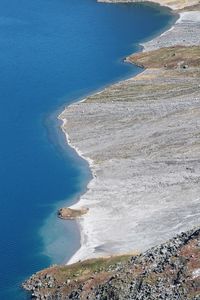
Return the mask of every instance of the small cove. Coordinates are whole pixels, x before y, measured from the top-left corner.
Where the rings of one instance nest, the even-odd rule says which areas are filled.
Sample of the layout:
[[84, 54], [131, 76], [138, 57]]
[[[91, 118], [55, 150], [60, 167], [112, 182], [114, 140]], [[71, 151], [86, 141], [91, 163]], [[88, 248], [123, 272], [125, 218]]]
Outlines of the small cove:
[[19, 287], [20, 283], [29, 275], [53, 263], [64, 263], [76, 251], [80, 244], [79, 233], [75, 224], [57, 220], [56, 213], [57, 208], [65, 204], [69, 205], [79, 197], [84, 191], [91, 175], [86, 162], [78, 158], [77, 154], [66, 145], [65, 139], [59, 128], [59, 122], [55, 119], [63, 106], [83, 97], [111, 83], [137, 74], [140, 70], [135, 67], [122, 62], [123, 57], [131, 53], [139, 50], [138, 43], [143, 41], [169, 27], [173, 19], [169, 11], [156, 6], [146, 5], [121, 5], [98, 4], [94, 0], [54, 1], [19, 1], [13, 0], [9, 2], [2, 0], [0, 4], [1, 12], [0, 22], [1, 30], [0, 36], [1, 44], [0, 62], [1, 70], [0, 86], [1, 116], [1, 166], [0, 171], [1, 185], [0, 189], [1, 209], [1, 228], [3, 228], [1, 243], [1, 250], [0, 299], [26, 299], [26, 295]]

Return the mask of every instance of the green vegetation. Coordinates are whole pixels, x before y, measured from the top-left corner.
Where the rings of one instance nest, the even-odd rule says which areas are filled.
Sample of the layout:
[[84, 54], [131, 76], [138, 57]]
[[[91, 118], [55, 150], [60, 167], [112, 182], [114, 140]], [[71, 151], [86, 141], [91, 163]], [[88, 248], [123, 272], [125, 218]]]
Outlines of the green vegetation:
[[120, 263], [125, 263], [134, 255], [128, 254], [125, 255], [115, 256], [104, 258], [91, 259], [80, 262], [75, 263], [75, 264], [57, 267], [49, 268], [48, 273], [52, 270], [57, 280], [72, 279], [73, 279], [84, 276], [89, 276], [95, 273], [112, 271], [112, 270], [117, 267], [115, 266]]

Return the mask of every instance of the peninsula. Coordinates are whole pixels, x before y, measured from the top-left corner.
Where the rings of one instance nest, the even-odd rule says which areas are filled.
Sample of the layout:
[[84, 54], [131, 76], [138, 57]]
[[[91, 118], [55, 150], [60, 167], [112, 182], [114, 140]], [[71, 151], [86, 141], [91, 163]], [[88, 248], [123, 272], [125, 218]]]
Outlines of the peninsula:
[[[178, 274], [183, 279], [180, 269], [189, 268], [185, 263], [181, 265], [180, 261], [189, 254], [195, 256], [195, 261], [191, 262], [193, 279], [200, 278], [199, 253], [199, 229], [190, 229], [199, 225], [200, 207], [200, 64], [200, 1], [161, 1], [153, 1], [168, 6], [180, 14], [178, 21], [170, 30], [143, 45], [143, 52], [126, 57], [126, 62], [133, 63], [145, 68], [143, 72], [137, 76], [110, 86], [78, 103], [72, 104], [63, 111], [59, 117], [63, 122], [62, 128], [70, 144], [83, 157], [88, 160], [93, 176], [87, 191], [71, 209], [78, 210], [82, 207], [87, 207], [88, 212], [79, 218], [81, 233], [81, 247], [68, 263], [74, 263], [81, 260], [133, 252], [144, 252], [154, 256], [151, 261], [160, 266], [160, 260], [173, 264], [177, 272], [174, 281], [175, 287]], [[133, 298], [129, 284], [129, 295], [125, 298], [121, 293], [119, 298], [109, 296], [109, 280], [113, 276], [111, 282], [117, 281], [116, 272], [107, 274], [108, 269], [112, 272], [113, 260], [105, 268], [101, 266], [92, 273], [86, 267], [86, 271], [90, 276], [84, 281], [89, 287], [91, 278], [96, 278], [96, 285], [101, 284], [105, 297], [98, 289], [96, 294], [88, 295], [76, 291], [83, 283], [75, 287], [65, 296], [62, 291], [61, 298], [56, 298], [59, 288], [53, 289], [54, 278], [50, 287], [42, 284], [34, 291], [38, 278], [45, 282], [45, 277], [40, 273], [25, 283], [24, 287], [33, 292], [37, 299], [165, 299], [161, 298]], [[136, 263], [132, 255], [114, 257], [114, 270], [122, 271], [120, 279], [125, 282], [124, 275], [132, 274], [131, 267], [124, 268], [125, 264]], [[180, 298], [165, 288], [165, 293], [172, 299], [199, 299], [199, 287], [197, 283], [188, 298], [188, 284], [180, 286], [185, 290]], [[142, 272], [138, 270], [139, 282], [131, 284], [141, 287], [144, 282], [155, 286], [160, 279], [151, 274], [147, 281], [145, 276], [151, 268], [144, 267]], [[57, 267], [44, 272], [45, 276], [55, 278], [59, 272], [63, 272], [69, 267]], [[141, 2], [132, 0], [102, 0], [98, 2]], [[137, 265], [143, 265], [145, 258], [136, 256]], [[173, 272], [165, 265], [160, 272]], [[93, 275], [102, 272], [99, 280]], [[71, 279], [66, 276], [66, 284], [70, 284]], [[75, 268], [81, 267], [81, 263], [71, 266]], [[159, 259], [154, 254], [159, 249]], [[39, 298], [46, 294], [48, 298]], [[166, 287], [170, 289], [169, 280]], [[162, 244], [169, 240], [168, 244]], [[147, 250], [154, 246], [153, 250]]]

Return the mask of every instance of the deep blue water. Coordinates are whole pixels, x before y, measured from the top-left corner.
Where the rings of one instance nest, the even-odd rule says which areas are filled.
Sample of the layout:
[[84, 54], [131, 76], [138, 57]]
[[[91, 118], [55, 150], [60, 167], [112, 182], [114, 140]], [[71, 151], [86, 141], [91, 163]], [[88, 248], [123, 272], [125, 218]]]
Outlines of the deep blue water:
[[93, 0], [0, 0], [0, 166], [0, 226], [1, 230], [0, 253], [0, 300], [16, 300], [26, 299], [26, 295], [19, 287], [21, 282], [32, 273], [53, 263], [61, 263], [67, 260], [79, 246], [79, 234], [76, 227], [73, 223], [68, 224], [56, 218], [56, 209], [64, 202], [69, 204], [76, 199], [83, 190], [90, 176], [86, 163], [79, 159], [73, 151], [66, 147], [64, 137], [59, 131], [56, 116], [63, 105], [83, 96], [110, 83], [139, 72], [138, 68], [122, 63], [122, 58], [128, 54], [138, 50], [138, 43], [159, 32], [172, 21], [172, 17], [168, 11], [156, 7], [141, 5], [114, 5], [98, 4]]

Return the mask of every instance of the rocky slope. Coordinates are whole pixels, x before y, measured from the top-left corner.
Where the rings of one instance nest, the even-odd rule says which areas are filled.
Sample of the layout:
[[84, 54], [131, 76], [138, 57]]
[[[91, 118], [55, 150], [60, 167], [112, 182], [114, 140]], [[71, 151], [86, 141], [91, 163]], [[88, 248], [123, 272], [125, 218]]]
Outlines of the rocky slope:
[[24, 283], [23, 287], [32, 293], [32, 298], [39, 300], [45, 299], [52, 300], [63, 300], [72, 299], [93, 300], [97, 299], [102, 300], [153, 300], [157, 299], [170, 300], [195, 300], [200, 299], [200, 229], [196, 228], [185, 233], [182, 233], [169, 241], [159, 246], [153, 248], [140, 255], [134, 256], [121, 256], [113, 258], [91, 260], [81, 263], [81, 262], [70, 266], [54, 267], [42, 271], [31, 277], [28, 281]]

